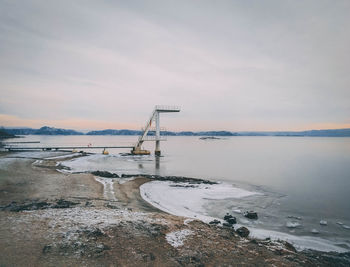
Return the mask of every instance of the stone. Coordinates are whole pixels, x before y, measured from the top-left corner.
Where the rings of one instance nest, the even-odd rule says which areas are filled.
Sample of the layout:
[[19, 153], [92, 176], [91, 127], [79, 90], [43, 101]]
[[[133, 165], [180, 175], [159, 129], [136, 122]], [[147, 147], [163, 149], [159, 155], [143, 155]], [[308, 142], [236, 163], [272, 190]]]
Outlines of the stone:
[[246, 227], [241, 227], [237, 229], [236, 232], [239, 236], [244, 237], [248, 237], [250, 232]]
[[320, 221], [320, 225], [327, 226], [328, 223], [326, 222], [328, 221], [322, 220]]
[[225, 217], [224, 215], [224, 220], [226, 220], [226, 221], [231, 218], [234, 217], [228, 213], [226, 213]]
[[220, 221], [215, 219], [214, 220], [209, 222], [210, 225], [215, 225], [220, 224]]
[[311, 232], [313, 234], [319, 234], [319, 231], [316, 229], [312, 229]]
[[258, 217], [257, 212], [251, 211], [247, 211], [243, 214], [246, 218], [251, 219], [258, 219]]
[[226, 220], [229, 224], [236, 224], [237, 222], [236, 218], [235, 217], [231, 217], [233, 218], [228, 218], [230, 219]]

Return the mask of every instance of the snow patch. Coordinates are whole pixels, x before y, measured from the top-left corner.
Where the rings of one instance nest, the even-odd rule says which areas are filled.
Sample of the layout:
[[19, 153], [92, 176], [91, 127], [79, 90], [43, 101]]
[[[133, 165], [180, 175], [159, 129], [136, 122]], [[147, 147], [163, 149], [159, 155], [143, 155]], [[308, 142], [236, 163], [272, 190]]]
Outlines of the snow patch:
[[115, 179], [118, 183], [119, 184], [123, 184], [130, 181], [135, 180], [136, 177], [129, 177], [127, 178], [115, 178]]
[[184, 230], [177, 231], [166, 234], [166, 239], [168, 243], [172, 246], [176, 248], [184, 245], [184, 242], [188, 236], [193, 234], [193, 231], [192, 231], [188, 229], [184, 229]]
[[137, 222], [146, 222], [151, 223], [158, 222], [165, 223], [164, 221], [159, 219], [155, 219], [148, 217], [146, 213], [130, 211], [125, 209], [113, 209], [82, 207], [74, 207], [76, 208], [62, 209], [48, 209], [37, 211], [29, 211], [25, 212], [27, 216], [37, 217], [41, 219], [47, 219], [50, 227], [55, 228], [57, 227], [71, 229], [73, 225], [78, 229], [82, 227], [98, 227], [103, 229], [114, 225], [118, 225], [122, 222], [128, 221]]
[[117, 201], [117, 199], [115, 196], [115, 194], [113, 186], [115, 179], [111, 178], [98, 177], [94, 176], [95, 180], [103, 185], [104, 189], [104, 198], [109, 200], [113, 200]]

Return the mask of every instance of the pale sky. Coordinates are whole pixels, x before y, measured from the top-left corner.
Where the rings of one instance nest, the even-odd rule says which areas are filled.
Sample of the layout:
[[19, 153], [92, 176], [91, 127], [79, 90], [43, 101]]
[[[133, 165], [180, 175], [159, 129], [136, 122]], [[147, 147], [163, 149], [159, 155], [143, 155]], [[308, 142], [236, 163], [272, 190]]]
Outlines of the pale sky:
[[329, 0], [294, 1], [219, 1], [164, 0], [154, 1], [30, 1], [0, 0], [0, 126], [23, 126], [37, 128], [44, 125], [75, 129], [138, 129], [144, 125], [155, 105], [181, 105], [181, 112], [162, 116], [162, 125], [173, 131], [194, 130], [292, 130], [342, 128], [350, 128], [350, 1]]

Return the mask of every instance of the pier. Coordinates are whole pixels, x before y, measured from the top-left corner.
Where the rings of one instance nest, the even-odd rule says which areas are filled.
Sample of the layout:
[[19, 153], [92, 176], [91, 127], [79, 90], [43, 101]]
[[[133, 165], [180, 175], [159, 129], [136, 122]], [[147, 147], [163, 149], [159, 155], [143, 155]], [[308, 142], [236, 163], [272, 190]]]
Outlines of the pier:
[[[89, 146], [91, 145], [83, 146], [59, 146], [52, 145], [44, 146], [25, 146], [24, 144], [40, 143], [40, 141], [24, 141], [10, 142], [4, 143], [4, 149], [11, 151], [39, 150], [49, 151], [54, 150], [76, 150], [80, 149], [84, 150], [97, 149], [103, 149], [103, 154], [108, 154], [108, 150], [107, 152], [106, 149], [131, 149], [131, 153], [134, 155], [149, 155], [150, 151], [142, 149], [142, 144], [146, 141], [155, 141], [155, 155], [160, 157], [161, 153], [160, 146], [160, 141], [164, 141], [166, 140], [165, 136], [161, 136], [161, 131], [165, 131], [165, 128], [160, 128], [160, 113], [173, 113], [180, 112], [180, 107], [176, 106], [163, 106], [157, 105], [152, 112], [150, 117], [147, 121], [145, 126], [142, 130], [142, 134], [140, 135], [136, 144], [132, 146], [108, 146], [110, 145], [102, 146]], [[156, 135], [148, 135], [149, 132], [154, 132]], [[152, 128], [152, 123], [156, 127]]]
[[109, 149], [113, 148], [114, 149], [129, 149], [134, 147], [132, 146], [47, 146], [29, 147], [9, 146], [5, 146], [4, 148], [9, 151], [14, 151], [33, 150], [65, 150], [84, 149]]

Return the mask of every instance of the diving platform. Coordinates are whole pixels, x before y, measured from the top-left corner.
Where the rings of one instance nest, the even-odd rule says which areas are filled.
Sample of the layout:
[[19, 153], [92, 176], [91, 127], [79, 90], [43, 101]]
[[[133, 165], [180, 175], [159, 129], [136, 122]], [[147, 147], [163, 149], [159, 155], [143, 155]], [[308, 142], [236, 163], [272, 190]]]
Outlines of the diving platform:
[[[150, 151], [142, 149], [141, 147], [144, 141], [155, 141], [156, 146], [155, 147], [155, 155], [159, 156], [161, 155], [160, 146], [160, 141], [164, 141], [165, 140], [164, 136], [159, 135], [161, 131], [160, 122], [160, 113], [173, 113], [180, 112], [180, 107], [176, 106], [171, 106], [157, 105], [152, 112], [150, 117], [148, 121], [147, 119], [146, 126], [142, 129], [142, 133], [138, 139], [138, 141], [131, 151], [132, 154], [137, 155], [149, 155]], [[155, 124], [155, 129], [154, 127], [155, 135], [153, 136], [148, 136], [148, 133], [153, 130], [152, 125], [152, 123]]]

